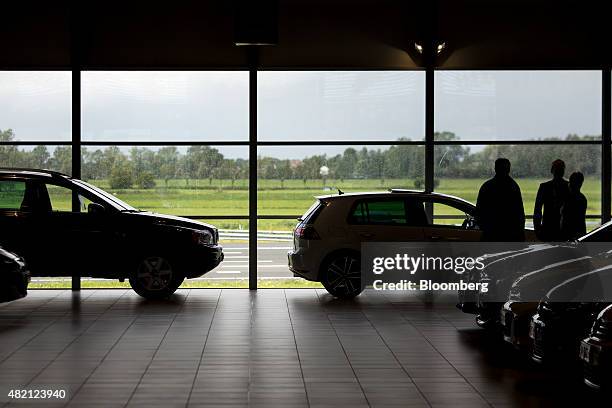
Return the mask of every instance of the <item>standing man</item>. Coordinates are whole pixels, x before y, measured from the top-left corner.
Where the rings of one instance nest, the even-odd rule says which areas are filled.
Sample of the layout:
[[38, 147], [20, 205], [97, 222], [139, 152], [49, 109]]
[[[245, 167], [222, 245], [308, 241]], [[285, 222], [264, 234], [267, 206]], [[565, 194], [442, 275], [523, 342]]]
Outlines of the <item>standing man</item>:
[[536, 198], [533, 217], [535, 232], [539, 240], [552, 242], [563, 240], [561, 229], [561, 209], [569, 193], [569, 188], [568, 181], [563, 178], [565, 170], [565, 164], [562, 160], [558, 159], [551, 164], [551, 171], [553, 179], [540, 184]]
[[561, 232], [564, 239], [572, 241], [586, 234], [586, 219], [587, 199], [580, 191], [585, 178], [581, 172], [573, 172], [569, 178], [569, 193], [566, 200], [561, 209]]
[[525, 216], [520, 187], [510, 176], [511, 163], [507, 158], [498, 158], [495, 162], [495, 176], [484, 183], [481, 187], [477, 198], [476, 221], [482, 230], [482, 241], [490, 241], [507, 242], [524, 241]]

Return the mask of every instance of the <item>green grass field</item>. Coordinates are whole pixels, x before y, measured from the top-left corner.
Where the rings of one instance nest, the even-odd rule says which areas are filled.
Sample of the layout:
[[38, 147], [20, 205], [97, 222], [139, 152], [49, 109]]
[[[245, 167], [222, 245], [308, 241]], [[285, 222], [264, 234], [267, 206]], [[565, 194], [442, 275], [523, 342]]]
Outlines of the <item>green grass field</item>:
[[[163, 213], [182, 215], [248, 215], [248, 191], [246, 187], [246, 180], [238, 180], [232, 189], [228, 180], [214, 180], [210, 185], [208, 180], [190, 181], [188, 187], [185, 180], [171, 180], [166, 188], [164, 181], [158, 180], [156, 189], [146, 190], [133, 189], [127, 190], [111, 190], [105, 180], [94, 181], [91, 182], [115, 194], [120, 198], [138, 208]], [[306, 184], [301, 180], [286, 180], [281, 184], [281, 180], [258, 180], [258, 215], [276, 215], [299, 216], [308, 209], [314, 200], [313, 196], [336, 193], [336, 186], [346, 192], [383, 191], [389, 188], [414, 188], [414, 181], [410, 179], [388, 179], [383, 182], [379, 180], [327, 180], [325, 190], [321, 180], [308, 180]], [[475, 203], [479, 187], [484, 180], [476, 179], [442, 179], [436, 191], [457, 196]], [[600, 181], [596, 178], [586, 178], [582, 191], [588, 199], [588, 214], [600, 215]], [[546, 180], [533, 179], [517, 179], [522, 191], [526, 214], [532, 214], [538, 184]], [[295, 226], [295, 218], [285, 220], [260, 220], [257, 227], [261, 230], [289, 230]], [[246, 220], [211, 220], [210, 222], [222, 228], [248, 228]], [[449, 210], [440, 215], [452, 215]]]
[[[135, 188], [124, 190], [112, 190], [106, 180], [91, 180], [90, 182], [108, 191], [137, 208], [162, 213], [191, 216], [202, 215], [203, 219], [221, 228], [238, 229], [248, 229], [248, 220], [207, 220], [205, 216], [248, 216], [248, 197], [247, 180], [237, 180], [232, 187], [231, 180], [170, 180], [167, 184], [162, 180], [156, 180], [156, 187], [148, 190]], [[336, 187], [346, 192], [383, 191], [389, 188], [414, 188], [414, 181], [410, 179], [364, 180], [326, 180], [324, 189], [322, 180], [309, 180], [305, 183], [301, 180], [258, 180], [258, 215], [286, 215], [291, 218], [284, 220], [259, 220], [258, 225], [259, 230], [291, 230], [295, 225], [295, 217], [303, 214], [312, 204], [315, 196], [336, 193]], [[475, 203], [479, 187], [484, 180], [478, 179], [441, 179], [436, 191], [457, 196]], [[598, 178], [586, 178], [582, 191], [588, 199], [588, 214], [599, 215], [600, 209], [600, 182]], [[539, 183], [545, 180], [533, 179], [517, 179], [522, 191], [526, 214], [532, 214], [535, 197]], [[60, 208], [70, 208], [70, 197], [58, 190], [54, 190], [51, 197], [54, 205]], [[13, 204], [20, 202], [9, 192], [2, 192], [1, 202], [9, 202]], [[436, 215], [460, 215], [447, 210], [440, 212], [436, 211]]]

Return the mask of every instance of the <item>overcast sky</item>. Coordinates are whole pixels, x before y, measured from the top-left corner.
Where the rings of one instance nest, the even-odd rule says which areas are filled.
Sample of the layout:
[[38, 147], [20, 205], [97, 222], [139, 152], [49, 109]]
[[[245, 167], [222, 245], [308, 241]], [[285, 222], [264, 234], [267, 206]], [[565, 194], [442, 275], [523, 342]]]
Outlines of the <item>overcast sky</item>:
[[[84, 140], [159, 141], [163, 140], [248, 141], [248, 72], [82, 72], [82, 126]], [[290, 72], [268, 71], [258, 75], [258, 140], [271, 141], [370, 140], [422, 139], [424, 134], [424, 73], [411, 71], [323, 72]], [[436, 131], [451, 131], [464, 140], [489, 139], [524, 139], [564, 137], [568, 134], [601, 135], [601, 74], [597, 71], [543, 71], [533, 72], [483, 71], [443, 71], [436, 73]], [[0, 71], [0, 129], [13, 128], [18, 140], [69, 140], [71, 132], [71, 81], [69, 72], [16, 72]], [[345, 147], [310, 147], [261, 148], [260, 153], [284, 158], [300, 158], [306, 155], [341, 152]], [[247, 148], [224, 149], [231, 156], [247, 154]]]

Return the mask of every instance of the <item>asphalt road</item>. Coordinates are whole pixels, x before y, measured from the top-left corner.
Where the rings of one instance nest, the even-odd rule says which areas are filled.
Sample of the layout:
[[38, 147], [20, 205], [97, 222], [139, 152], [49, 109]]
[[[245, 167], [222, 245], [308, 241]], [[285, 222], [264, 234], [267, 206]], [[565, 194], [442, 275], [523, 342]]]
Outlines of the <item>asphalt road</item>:
[[[287, 264], [287, 251], [293, 247], [291, 242], [265, 242], [259, 242], [258, 249], [258, 256], [257, 260], [258, 268], [258, 278], [292, 278], [293, 274], [289, 270]], [[248, 244], [237, 244], [227, 243], [223, 245], [224, 249], [225, 259], [219, 267], [198, 279], [244, 279], [248, 278], [248, 267], [249, 255]]]

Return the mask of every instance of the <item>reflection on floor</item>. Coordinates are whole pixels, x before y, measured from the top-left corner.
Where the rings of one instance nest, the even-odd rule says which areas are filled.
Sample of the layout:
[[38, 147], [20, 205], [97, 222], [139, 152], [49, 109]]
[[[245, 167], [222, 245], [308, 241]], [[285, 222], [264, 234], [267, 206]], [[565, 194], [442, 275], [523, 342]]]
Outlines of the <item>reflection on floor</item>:
[[[128, 290], [91, 290], [74, 296], [68, 291], [31, 291], [28, 298], [0, 306], [0, 406], [6, 402], [9, 389], [64, 388], [68, 391], [69, 406], [160, 406], [164, 407], [246, 405], [267, 407], [326, 406], [434, 406], [457, 407], [501, 406], [588, 405], [597, 395], [582, 387], [579, 379], [568, 369], [546, 370], [531, 364], [474, 325], [473, 318], [458, 311], [450, 304], [427, 304], [399, 296], [366, 293], [354, 301], [336, 301], [322, 290], [261, 290], [255, 293], [240, 289], [210, 290], [181, 290], [168, 302], [146, 302]], [[36, 406], [40, 406], [40, 401], [20, 401]], [[56, 404], [63, 407], [68, 401], [60, 400]]]

